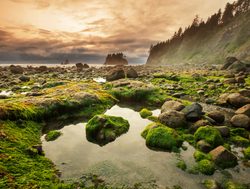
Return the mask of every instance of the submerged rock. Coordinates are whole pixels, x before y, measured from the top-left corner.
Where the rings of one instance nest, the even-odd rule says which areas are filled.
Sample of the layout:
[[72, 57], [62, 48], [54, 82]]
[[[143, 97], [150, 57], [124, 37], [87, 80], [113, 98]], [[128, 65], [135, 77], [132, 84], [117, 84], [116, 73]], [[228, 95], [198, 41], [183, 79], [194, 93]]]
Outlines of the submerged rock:
[[208, 153], [212, 155], [212, 158], [216, 165], [222, 168], [228, 168], [233, 167], [237, 165], [237, 157], [232, 153], [224, 147], [222, 146], [220, 146], [218, 147]]
[[118, 117], [105, 115], [97, 115], [88, 121], [88, 122], [86, 126], [86, 136], [88, 141], [98, 144], [101, 146], [105, 145], [113, 141], [118, 137], [123, 134], [127, 132], [129, 128], [129, 124], [127, 120], [123, 119], [122, 117]]

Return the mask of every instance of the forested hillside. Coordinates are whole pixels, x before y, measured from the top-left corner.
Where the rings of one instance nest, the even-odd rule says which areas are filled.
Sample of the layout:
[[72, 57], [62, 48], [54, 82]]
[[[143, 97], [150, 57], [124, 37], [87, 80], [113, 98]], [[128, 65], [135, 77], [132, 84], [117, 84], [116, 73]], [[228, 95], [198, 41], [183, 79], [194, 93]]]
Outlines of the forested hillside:
[[190, 26], [189, 26], [184, 29], [180, 28], [177, 32], [175, 32], [171, 39], [151, 46], [147, 64], [152, 65], [159, 65], [181, 63], [188, 63], [201, 64], [205, 63], [216, 64], [221, 63], [229, 56], [234, 56], [241, 60], [248, 62], [250, 61], [250, 0], [239, 0], [231, 4], [227, 3], [224, 11], [219, 10], [219, 11], [211, 16], [205, 21], [204, 21], [197, 15]]

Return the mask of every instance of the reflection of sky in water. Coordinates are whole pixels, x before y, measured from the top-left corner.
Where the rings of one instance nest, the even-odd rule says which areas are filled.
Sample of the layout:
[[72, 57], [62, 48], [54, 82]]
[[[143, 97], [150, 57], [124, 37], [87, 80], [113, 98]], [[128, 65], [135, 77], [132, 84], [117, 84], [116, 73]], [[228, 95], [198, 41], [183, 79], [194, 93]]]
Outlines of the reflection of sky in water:
[[[130, 125], [129, 132], [119, 137], [113, 142], [101, 147], [86, 140], [85, 129], [85, 124], [81, 123], [74, 125], [67, 126], [62, 129], [63, 135], [53, 142], [47, 142], [43, 140], [43, 146], [47, 157], [49, 157], [57, 166], [62, 172], [62, 178], [79, 178], [84, 173], [90, 172], [101, 176], [108, 182], [123, 184], [132, 184], [136, 182], [142, 182], [150, 180], [157, 180], [157, 183], [163, 186], [181, 185], [182, 186], [192, 186], [192, 189], [196, 189], [201, 188], [200, 182], [206, 176], [188, 174], [175, 167], [179, 155], [173, 153], [152, 151], [146, 147], [145, 141], [140, 135], [141, 131], [151, 122], [140, 117], [139, 113], [127, 108], [122, 108], [118, 106], [115, 106], [106, 112], [107, 115], [121, 116], [129, 121]], [[188, 165], [192, 165], [194, 162], [193, 155], [194, 149], [185, 142], [185, 146], [188, 146], [188, 150], [181, 152], [180, 156]], [[249, 170], [246, 172], [237, 173], [236, 179], [247, 180], [250, 172]], [[215, 172], [215, 178], [220, 178], [221, 174]], [[161, 111], [157, 110], [152, 113], [157, 116]]]

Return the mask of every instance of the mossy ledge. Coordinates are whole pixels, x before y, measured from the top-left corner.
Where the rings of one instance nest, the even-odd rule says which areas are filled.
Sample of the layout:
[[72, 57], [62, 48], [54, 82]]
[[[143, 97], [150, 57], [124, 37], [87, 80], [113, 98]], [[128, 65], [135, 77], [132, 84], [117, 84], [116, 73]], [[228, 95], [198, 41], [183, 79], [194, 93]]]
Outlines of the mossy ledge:
[[51, 118], [60, 120], [75, 117], [83, 117], [88, 119], [97, 114], [103, 113], [107, 109], [114, 105], [116, 101], [113, 97], [104, 91], [100, 85], [90, 82], [72, 82], [51, 88], [46, 88], [42, 90], [43, 95], [31, 97], [25, 95], [19, 94], [8, 99], [0, 99], [0, 155], [0, 188], [77, 188], [79, 184], [71, 183], [67, 184], [61, 183], [57, 175], [57, 172], [52, 162], [44, 156], [41, 150], [41, 143], [40, 139], [45, 122]]

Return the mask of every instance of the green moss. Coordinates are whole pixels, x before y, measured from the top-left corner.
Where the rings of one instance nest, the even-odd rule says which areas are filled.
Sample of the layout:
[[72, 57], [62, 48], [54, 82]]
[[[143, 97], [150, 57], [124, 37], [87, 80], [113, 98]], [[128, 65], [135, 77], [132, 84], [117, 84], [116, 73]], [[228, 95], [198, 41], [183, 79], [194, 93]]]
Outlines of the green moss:
[[182, 136], [183, 140], [188, 142], [190, 144], [194, 145], [195, 141], [194, 143], [195, 139], [194, 141], [194, 136], [191, 134], [182, 134]]
[[240, 136], [234, 136], [229, 139], [235, 144], [239, 146], [244, 146], [245, 147], [249, 146], [250, 142], [249, 140]]
[[163, 127], [165, 126], [160, 123], [156, 122], [152, 123], [151, 123], [145, 127], [146, 128], [142, 131], [141, 135], [145, 140], [150, 129], [159, 127]]
[[242, 128], [233, 128], [231, 129], [230, 130], [230, 135], [233, 136], [240, 136], [246, 138], [248, 138], [249, 134], [249, 133], [246, 129]]
[[213, 175], [213, 174], [215, 171], [215, 166], [213, 162], [206, 159], [202, 159], [204, 160], [199, 161], [197, 167], [197, 168], [202, 174], [209, 175]]
[[159, 121], [157, 116], [148, 116], [147, 119], [154, 122], [158, 122]]
[[202, 182], [204, 186], [208, 189], [213, 189], [218, 188], [218, 185], [216, 181], [212, 179], [207, 179]]
[[204, 126], [206, 127], [201, 127], [195, 132], [194, 137], [196, 141], [196, 142], [200, 140], [204, 140], [208, 143], [213, 147], [216, 147], [222, 144], [223, 144], [223, 139], [219, 131], [216, 129], [210, 126]]
[[187, 166], [184, 160], [181, 160], [177, 162], [176, 166], [182, 170], [185, 171], [187, 168]]
[[[174, 151], [178, 149], [182, 144], [182, 141], [180, 137], [175, 130], [165, 126], [159, 126], [150, 129], [149, 128], [146, 137], [146, 145], [151, 148], [156, 149], [170, 151]], [[146, 132], [145, 131], [142, 135], [146, 136], [145, 135]]]
[[250, 160], [250, 147], [249, 147], [245, 149], [244, 148], [243, 153], [245, 158], [249, 160]]
[[246, 189], [249, 187], [239, 184], [240, 183], [236, 183], [232, 181], [227, 181], [223, 183], [223, 189]]
[[198, 162], [205, 159], [208, 160], [212, 160], [212, 158], [210, 154], [206, 154], [200, 151], [196, 150], [193, 155], [196, 161]]
[[104, 145], [115, 140], [118, 137], [123, 134], [127, 132], [129, 128], [129, 124], [127, 120], [126, 120], [121, 117], [112, 116], [104, 115], [97, 115], [88, 121], [88, 122], [86, 126], [86, 131], [87, 139], [91, 142], [92, 142], [96, 143], [100, 145]]
[[46, 141], [51, 141], [55, 140], [63, 134], [61, 132], [56, 130], [51, 130], [53, 131], [49, 131], [46, 135], [45, 137]]
[[148, 118], [146, 117], [152, 116], [152, 112], [149, 110], [145, 108], [143, 108], [140, 112], [140, 116], [143, 118]]

